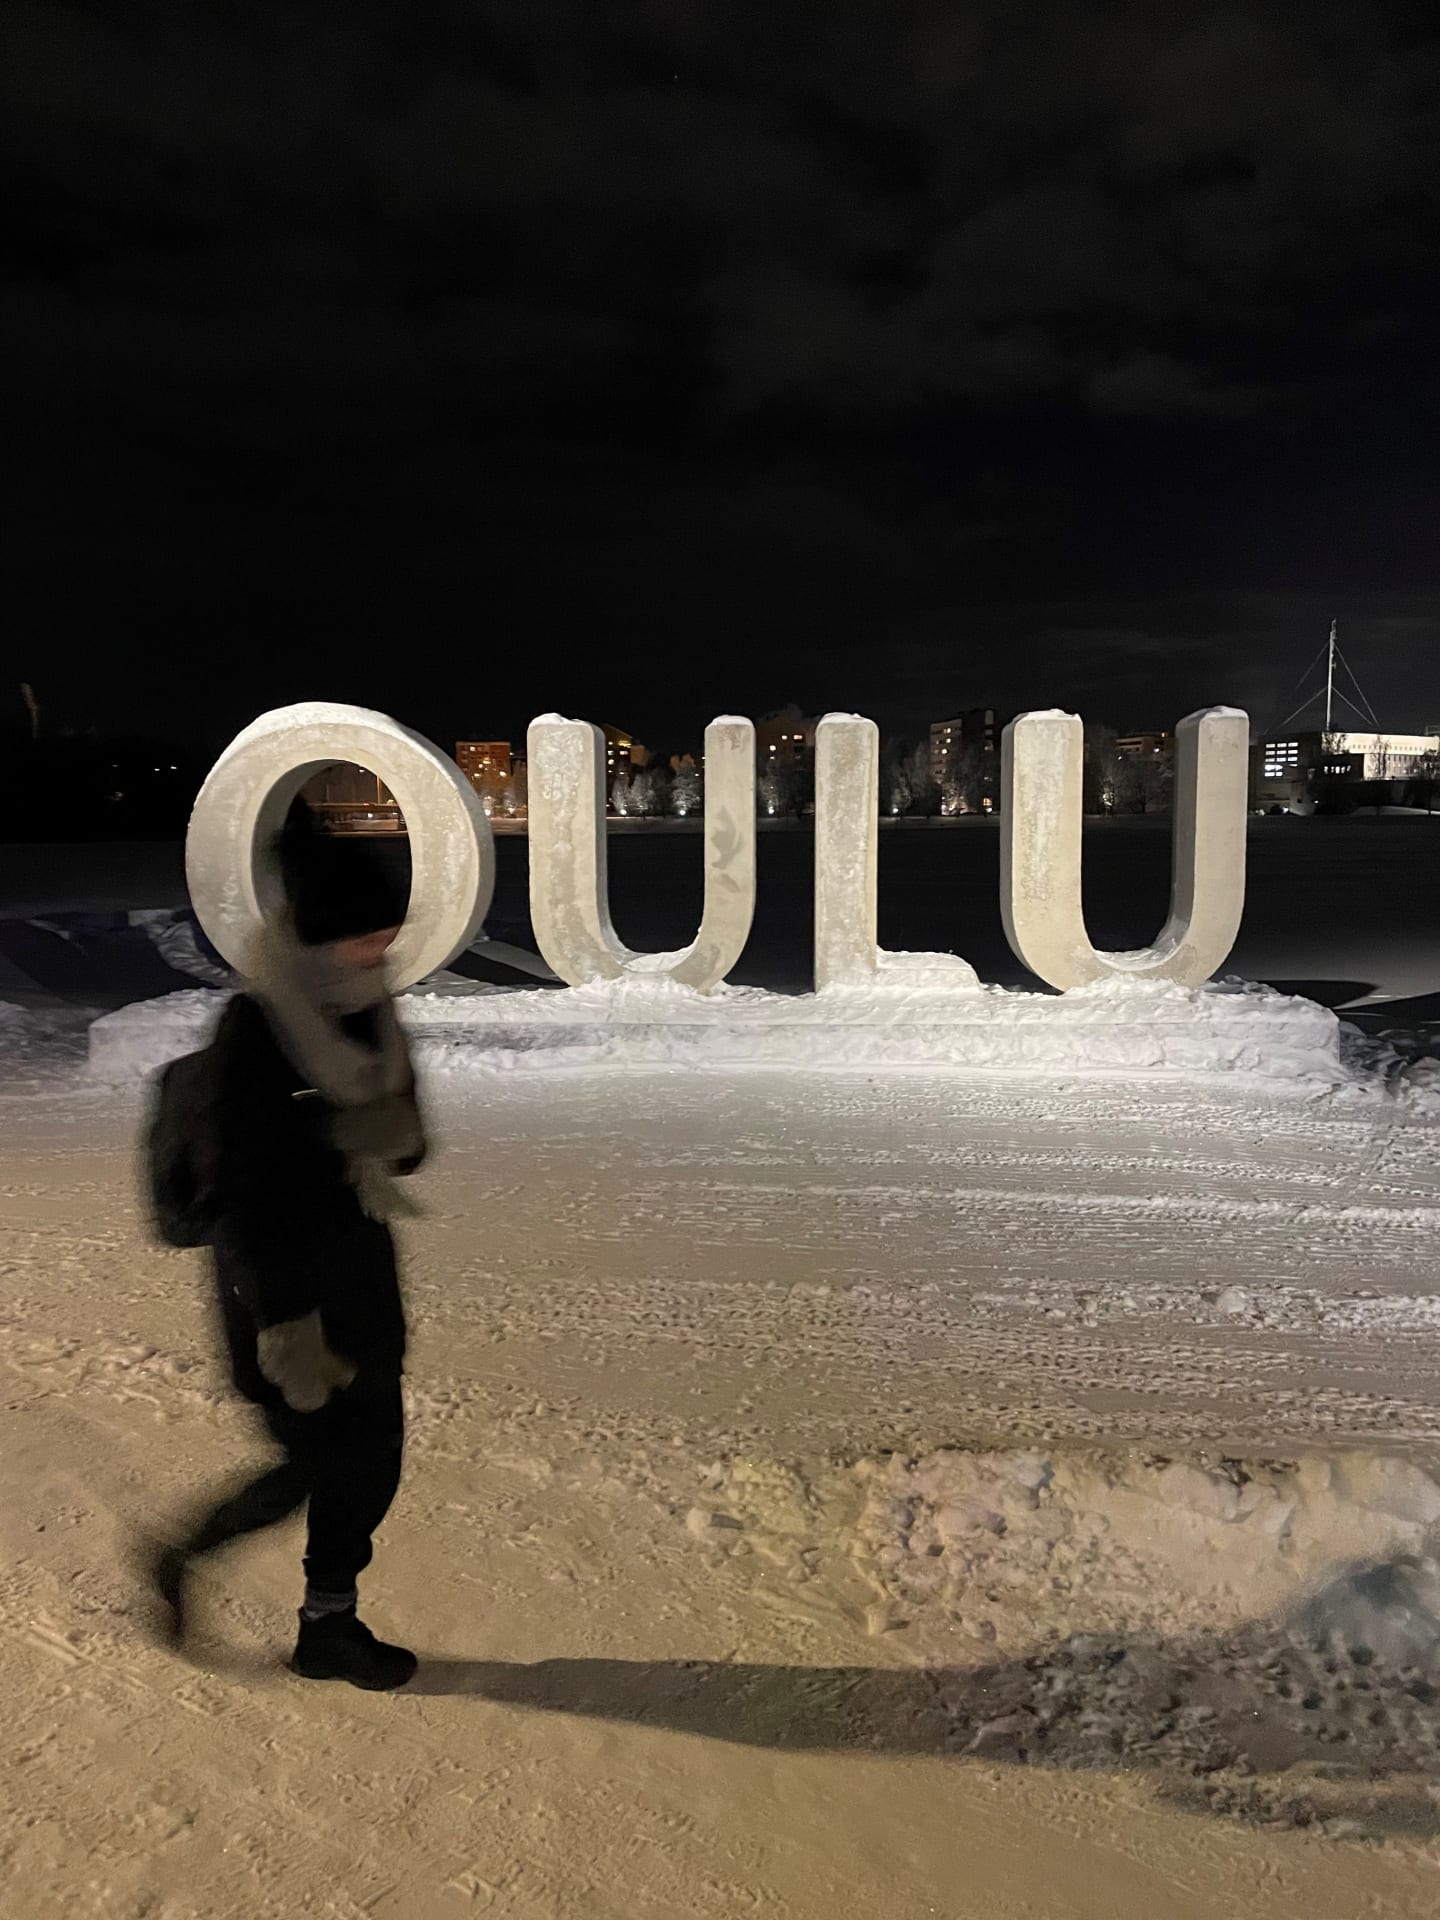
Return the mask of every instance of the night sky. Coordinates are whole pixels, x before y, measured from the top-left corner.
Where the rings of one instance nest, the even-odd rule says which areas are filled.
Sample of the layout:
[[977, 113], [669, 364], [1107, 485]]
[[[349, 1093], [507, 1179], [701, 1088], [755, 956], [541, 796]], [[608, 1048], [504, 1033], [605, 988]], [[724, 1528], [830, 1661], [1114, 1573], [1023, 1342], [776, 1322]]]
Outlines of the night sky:
[[0, 32], [0, 146], [5, 154], [6, 615], [21, 677], [34, 681], [48, 724], [166, 728], [211, 751], [260, 709], [307, 696], [379, 704], [436, 738], [513, 737], [547, 708], [626, 726], [659, 748], [689, 746], [715, 711], [847, 707], [911, 728], [965, 705], [1068, 706], [1123, 726], [1157, 726], [1215, 700], [1273, 719], [1332, 617], [1387, 727], [1440, 720], [1440, 304], [1440, 8], [1398, 0], [1200, 6], [1043, 0], [502, 0], [66, 5], [9, 0]]

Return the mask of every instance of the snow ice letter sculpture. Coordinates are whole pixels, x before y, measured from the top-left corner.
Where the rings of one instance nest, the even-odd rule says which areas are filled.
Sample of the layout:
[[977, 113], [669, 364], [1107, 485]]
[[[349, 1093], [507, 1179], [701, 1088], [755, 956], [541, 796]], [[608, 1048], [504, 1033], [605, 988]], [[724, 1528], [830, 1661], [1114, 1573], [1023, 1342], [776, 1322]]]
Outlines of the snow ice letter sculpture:
[[278, 883], [263, 855], [298, 792], [315, 773], [347, 760], [373, 772], [391, 789], [408, 826], [412, 870], [409, 912], [390, 959], [391, 982], [400, 990], [439, 970], [469, 946], [482, 925], [495, 888], [493, 837], [479, 797], [456, 765], [428, 741], [382, 714], [343, 704], [314, 702], [269, 711], [240, 733], [220, 755], [201, 789], [189, 824], [186, 853], [187, 878], [194, 910], [209, 939], [231, 965], [240, 968], [263, 912], [278, 904]]
[[875, 722], [857, 715], [830, 713], [819, 722], [816, 739], [814, 978], [816, 989], [872, 983], [880, 974], [897, 987], [924, 977], [926, 985], [973, 989], [979, 984], [974, 969], [956, 955], [943, 953], [907, 954], [886, 952], [877, 946], [877, 877], [879, 733]]
[[756, 904], [754, 727], [748, 719], [721, 716], [705, 731], [704, 906], [699, 932], [689, 947], [669, 953], [641, 954], [625, 948], [611, 925], [607, 884], [604, 735], [589, 723], [548, 715], [533, 721], [528, 732], [530, 881], [532, 924], [539, 949], [556, 974], [570, 985], [630, 975], [665, 976], [704, 992], [721, 983], [739, 958], [749, 935]]
[[1220, 706], [1187, 716], [1176, 729], [1171, 912], [1154, 946], [1124, 953], [1097, 953], [1085, 928], [1081, 887], [1083, 728], [1079, 718], [1056, 711], [1027, 713], [1007, 727], [1003, 736], [1001, 904], [1006, 934], [1016, 955], [1039, 977], [1061, 991], [1116, 977], [1165, 980], [1196, 988], [1210, 979], [1231, 951], [1244, 906], [1249, 723], [1246, 713]]

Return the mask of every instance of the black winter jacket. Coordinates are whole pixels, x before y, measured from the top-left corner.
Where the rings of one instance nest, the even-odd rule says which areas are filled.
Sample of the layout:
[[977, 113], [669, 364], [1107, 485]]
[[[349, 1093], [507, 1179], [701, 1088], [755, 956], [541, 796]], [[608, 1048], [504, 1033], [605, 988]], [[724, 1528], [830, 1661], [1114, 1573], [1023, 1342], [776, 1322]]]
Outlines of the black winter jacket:
[[240, 994], [228, 1004], [215, 1035], [208, 1184], [215, 1207], [214, 1268], [220, 1310], [237, 1388], [250, 1399], [266, 1403], [276, 1396], [259, 1371], [255, 1347], [259, 1330], [318, 1311], [331, 1349], [363, 1367], [399, 1371], [406, 1348], [406, 1327], [392, 1237], [387, 1227], [366, 1215], [327, 1129], [333, 1110], [325, 1099], [307, 1088], [282, 1051], [259, 1002]]

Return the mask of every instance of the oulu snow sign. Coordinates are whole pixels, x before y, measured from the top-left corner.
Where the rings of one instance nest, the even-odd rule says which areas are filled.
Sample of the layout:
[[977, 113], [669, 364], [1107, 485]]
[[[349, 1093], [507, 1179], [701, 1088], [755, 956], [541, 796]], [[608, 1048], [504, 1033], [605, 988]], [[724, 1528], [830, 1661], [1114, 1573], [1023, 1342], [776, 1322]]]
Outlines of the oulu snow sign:
[[626, 1059], [863, 1065], [945, 1061], [977, 1067], [1179, 1071], [1231, 1067], [1290, 1077], [1336, 1055], [1337, 1022], [1327, 1011], [1259, 988], [1208, 987], [1232, 948], [1244, 907], [1249, 724], [1243, 711], [1218, 707], [1191, 715], [1177, 727], [1171, 911], [1152, 946], [1120, 954], [1097, 951], [1086, 932], [1081, 893], [1083, 731], [1079, 718], [1056, 711], [1026, 713], [1006, 728], [1003, 746], [1001, 909], [1008, 940], [1021, 961], [1059, 995], [1017, 993], [986, 985], [954, 953], [890, 954], [877, 945], [878, 728], [860, 715], [828, 714], [816, 733], [814, 995], [797, 998], [725, 985], [748, 940], [756, 901], [754, 728], [747, 718], [719, 717], [705, 731], [704, 908], [694, 940], [674, 953], [635, 953], [616, 937], [608, 907], [603, 737], [596, 726], [547, 714], [528, 729], [530, 898], [535, 939], [546, 962], [571, 990], [465, 996], [424, 990], [480, 933], [494, 888], [491, 827], [476, 793], [449, 756], [387, 716], [345, 705], [311, 702], [263, 714], [222, 752], [200, 792], [189, 831], [186, 868], [195, 912], [217, 950], [238, 969], [276, 884], [261, 854], [298, 792], [318, 770], [345, 761], [373, 770], [392, 791], [408, 824], [412, 862], [411, 908], [392, 960], [415, 1036], [511, 1048], [610, 1045], [623, 1029]]

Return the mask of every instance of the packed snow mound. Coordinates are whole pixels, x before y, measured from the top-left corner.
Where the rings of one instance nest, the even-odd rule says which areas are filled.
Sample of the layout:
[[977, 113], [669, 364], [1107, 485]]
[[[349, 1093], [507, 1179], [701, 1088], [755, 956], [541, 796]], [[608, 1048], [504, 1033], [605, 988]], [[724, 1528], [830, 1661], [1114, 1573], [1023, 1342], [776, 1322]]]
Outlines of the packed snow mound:
[[1003, 1611], [1006, 1634], [1091, 1630], [1101, 1623], [1130, 1632], [1223, 1627], [1281, 1610], [1339, 1564], [1421, 1549], [1440, 1519], [1440, 1486], [1408, 1461], [1381, 1455], [1303, 1456], [1291, 1463], [1172, 1460], [1036, 1451], [987, 1455], [943, 1451], [920, 1460], [864, 1463], [856, 1470], [865, 1492], [853, 1546], [884, 1598], [909, 1609], [938, 1607], [996, 1626]]
[[1418, 1466], [1376, 1453], [1301, 1455], [1286, 1462], [1037, 1449], [867, 1458], [808, 1477], [780, 1461], [742, 1457], [712, 1465], [683, 1524], [698, 1549], [721, 1561], [737, 1553], [766, 1559], [806, 1586], [829, 1585], [843, 1612], [861, 1613], [869, 1635], [902, 1637], [916, 1682], [912, 1694], [882, 1668], [834, 1672], [831, 1711], [853, 1744], [964, 1754], [992, 1763], [1079, 1767], [1143, 1766], [1199, 1782], [1212, 1809], [1281, 1824], [1313, 1825], [1331, 1811], [1311, 1772], [1368, 1780], [1396, 1773], [1440, 1777], [1440, 1557], [1440, 1486]]
[[1395, 1095], [1400, 1104], [1417, 1118], [1440, 1123], [1440, 1059], [1423, 1058], [1403, 1066], [1395, 1078]]
[[[922, 956], [891, 955], [873, 981], [799, 997], [728, 985], [703, 994], [659, 973], [642, 972], [562, 990], [468, 990], [451, 978], [427, 982], [402, 997], [401, 1008], [421, 1069], [431, 1072], [675, 1065], [860, 1070], [930, 1068], [1002, 1075], [1169, 1077], [1245, 1076], [1258, 1082], [1316, 1087], [1342, 1085], [1338, 1020], [1328, 1009], [1260, 987], [1232, 981], [1193, 990], [1170, 983], [1114, 979], [1059, 995], [982, 986]], [[105, 1081], [141, 1077], [202, 1040], [219, 996], [185, 993], [125, 1008], [95, 1023], [91, 1038], [91, 1070]]]
[[0, 1000], [0, 1092], [26, 1090], [59, 1077], [66, 1077], [85, 1065], [87, 1014], [67, 1008], [35, 1009]]
[[[1080, 1632], [1187, 1635], [1288, 1614], [1310, 1620], [1339, 1576], [1355, 1566], [1440, 1547], [1440, 1484], [1413, 1462], [1381, 1453], [1311, 1454], [1275, 1461], [1148, 1456], [1094, 1449], [941, 1450], [922, 1457], [867, 1457], [807, 1480], [781, 1462], [742, 1457], [715, 1464], [706, 1478], [704, 1505], [689, 1516], [689, 1532], [711, 1539], [743, 1536], [751, 1547], [781, 1560], [796, 1541], [834, 1543], [867, 1588], [872, 1633], [905, 1623], [912, 1643], [954, 1651], [957, 1638], [1014, 1652]], [[1439, 1625], [1419, 1653], [1440, 1667]]]
[[229, 996], [223, 992], [197, 990], [176, 992], [161, 999], [135, 1003], [95, 1020], [89, 1030], [89, 1064], [92, 1078], [114, 1084], [137, 1083], [175, 1059], [206, 1044]]

